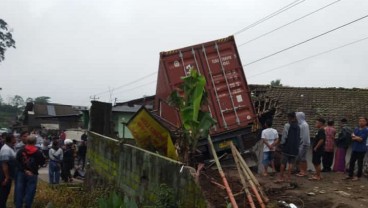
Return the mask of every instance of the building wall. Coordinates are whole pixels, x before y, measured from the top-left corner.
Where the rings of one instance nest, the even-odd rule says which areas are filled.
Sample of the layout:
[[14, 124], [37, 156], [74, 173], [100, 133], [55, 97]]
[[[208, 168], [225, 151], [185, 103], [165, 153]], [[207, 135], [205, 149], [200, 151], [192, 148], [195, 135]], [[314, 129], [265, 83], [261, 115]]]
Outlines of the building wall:
[[202, 193], [199, 187], [196, 183], [192, 174], [196, 171], [190, 167], [182, 167], [181, 163], [170, 159], [127, 144], [123, 144], [116, 140], [91, 132], [89, 132], [87, 159], [89, 163], [85, 184], [91, 188], [103, 186], [114, 187], [118, 189], [142, 206], [147, 205], [152, 205], [157, 198], [158, 191], [161, 184], [165, 184], [172, 189], [175, 197], [180, 203], [182, 207], [206, 207], [206, 203]]

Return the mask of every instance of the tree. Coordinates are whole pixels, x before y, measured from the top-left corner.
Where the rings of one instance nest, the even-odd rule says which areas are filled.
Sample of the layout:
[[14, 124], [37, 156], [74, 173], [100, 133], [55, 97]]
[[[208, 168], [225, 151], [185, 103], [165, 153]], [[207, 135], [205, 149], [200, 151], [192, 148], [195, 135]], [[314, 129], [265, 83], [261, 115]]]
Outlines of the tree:
[[7, 49], [8, 48], [15, 48], [15, 42], [13, 39], [11, 32], [12, 31], [8, 29], [8, 24], [2, 19], [0, 19], [0, 62], [2, 62], [5, 58], [5, 52]]
[[280, 79], [275, 79], [277, 80], [272, 80], [270, 84], [272, 87], [281, 86], [282, 86], [281, 81]]
[[183, 136], [176, 142], [179, 147], [179, 156], [182, 162], [188, 164], [190, 159], [190, 155], [194, 153], [197, 147], [199, 139], [208, 137], [209, 130], [215, 123], [215, 121], [208, 112], [202, 110], [202, 107], [206, 101], [205, 85], [206, 83], [205, 78], [201, 75], [198, 74], [196, 70], [192, 68], [188, 77], [182, 78], [183, 82], [180, 87], [180, 91], [174, 90], [170, 96], [169, 101], [170, 105], [178, 108], [179, 110], [182, 123], [182, 128]]
[[33, 103], [33, 98], [29, 97], [26, 99], [26, 103]]
[[15, 107], [19, 109], [24, 107], [25, 105], [24, 99], [20, 96], [19, 95], [15, 95], [11, 100], [10, 104]]
[[50, 97], [46, 96], [39, 96], [41, 97], [37, 97], [34, 99], [34, 103], [41, 104], [46, 104], [50, 102], [49, 100], [52, 99]]

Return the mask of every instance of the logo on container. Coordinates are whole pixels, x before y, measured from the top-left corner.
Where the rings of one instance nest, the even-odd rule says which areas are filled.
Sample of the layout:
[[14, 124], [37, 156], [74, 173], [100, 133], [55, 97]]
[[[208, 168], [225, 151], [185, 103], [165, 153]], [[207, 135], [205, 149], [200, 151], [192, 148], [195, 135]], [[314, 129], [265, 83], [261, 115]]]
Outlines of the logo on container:
[[174, 67], [176, 67], [176, 68], [180, 67], [180, 62], [179, 61], [175, 61], [174, 63]]

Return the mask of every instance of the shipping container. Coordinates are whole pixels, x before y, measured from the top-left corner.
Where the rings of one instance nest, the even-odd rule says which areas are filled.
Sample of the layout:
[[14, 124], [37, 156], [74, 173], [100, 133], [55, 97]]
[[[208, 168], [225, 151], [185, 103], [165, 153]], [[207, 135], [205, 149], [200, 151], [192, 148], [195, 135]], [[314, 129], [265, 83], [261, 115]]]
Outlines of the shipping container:
[[208, 96], [208, 104], [206, 107], [211, 116], [217, 121], [217, 125], [212, 128], [210, 132], [217, 150], [228, 149], [228, 140], [233, 140], [240, 147], [245, 146], [246, 140], [245, 135], [249, 135], [251, 131], [251, 125], [255, 123], [257, 118], [251, 101], [251, 97], [240, 58], [237, 49], [234, 37], [230, 37], [200, 44], [170, 51], [160, 52], [160, 57], [157, 84], [155, 102], [155, 111], [165, 121], [176, 127], [180, 127], [181, 123], [178, 111], [167, 103], [168, 97], [182, 82], [181, 78], [187, 76], [192, 67], [198, 70], [199, 74], [203, 75], [206, 80], [206, 89]]

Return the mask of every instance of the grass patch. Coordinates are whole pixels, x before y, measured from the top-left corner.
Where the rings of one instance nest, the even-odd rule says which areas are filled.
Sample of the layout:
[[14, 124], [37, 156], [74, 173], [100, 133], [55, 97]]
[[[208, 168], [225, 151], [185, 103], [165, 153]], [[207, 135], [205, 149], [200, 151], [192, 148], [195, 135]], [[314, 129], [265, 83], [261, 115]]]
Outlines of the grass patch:
[[[99, 208], [99, 199], [107, 197], [110, 191], [105, 189], [95, 189], [90, 191], [86, 191], [82, 186], [76, 186], [71, 188], [64, 185], [51, 186], [47, 183], [43, 181], [39, 180], [36, 195], [32, 207], [39, 208], [66, 208], [64, 207], [73, 208]], [[10, 195], [8, 199], [8, 207], [12, 207], [14, 205], [13, 200], [13, 195], [14, 191], [12, 190]]]

